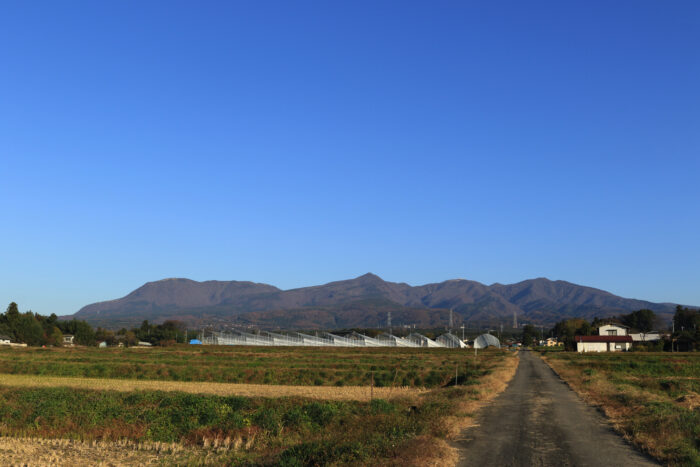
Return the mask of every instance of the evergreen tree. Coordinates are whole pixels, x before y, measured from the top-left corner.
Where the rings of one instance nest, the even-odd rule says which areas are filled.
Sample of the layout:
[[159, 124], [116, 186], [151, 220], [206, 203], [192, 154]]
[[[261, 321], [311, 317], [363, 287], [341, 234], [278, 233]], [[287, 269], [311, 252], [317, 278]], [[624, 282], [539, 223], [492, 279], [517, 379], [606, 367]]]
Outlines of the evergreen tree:
[[524, 326], [523, 333], [523, 346], [530, 346], [536, 343], [537, 333], [536, 328], [532, 325], [529, 324]]
[[38, 346], [44, 344], [44, 331], [40, 323], [36, 319], [33, 313], [29, 312], [20, 315], [17, 319], [15, 327], [15, 335], [17, 340], [31, 346]]
[[657, 318], [654, 312], [648, 309], [640, 309], [642, 310], [635, 311], [627, 315], [621, 316], [621, 321], [628, 327], [635, 329], [642, 333], [647, 333], [653, 330], [657, 322]]

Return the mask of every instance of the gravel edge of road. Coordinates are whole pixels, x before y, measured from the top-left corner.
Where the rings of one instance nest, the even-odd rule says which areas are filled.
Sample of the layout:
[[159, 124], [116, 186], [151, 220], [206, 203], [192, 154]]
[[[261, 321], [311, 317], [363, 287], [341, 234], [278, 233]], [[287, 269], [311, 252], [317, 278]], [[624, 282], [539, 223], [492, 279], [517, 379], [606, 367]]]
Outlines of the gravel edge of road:
[[503, 368], [491, 375], [492, 379], [496, 379], [505, 373], [506, 378], [502, 381], [498, 390], [488, 393], [486, 398], [471, 402], [473, 410], [468, 422], [459, 425], [457, 430], [449, 435], [444, 441], [445, 449], [449, 451], [449, 463], [433, 464], [429, 465], [440, 466], [448, 465], [452, 467], [456, 467], [459, 463], [461, 459], [460, 454], [460, 449], [455, 443], [456, 437], [461, 435], [467, 429], [475, 425], [475, 421], [481, 411], [492, 403], [501, 394], [508, 388], [515, 376], [521, 361], [520, 358], [520, 351], [516, 351], [508, 358], [512, 358], [517, 362], [513, 367]]
[[553, 367], [548, 360], [538, 353], [538, 356], [547, 366], [582, 402], [596, 410], [627, 445], [648, 460], [658, 463], [661, 465], [669, 465], [663, 461], [653, 456], [643, 450], [628, 437], [606, 413], [602, 404], [597, 403], [588, 399], [585, 395], [580, 392]]

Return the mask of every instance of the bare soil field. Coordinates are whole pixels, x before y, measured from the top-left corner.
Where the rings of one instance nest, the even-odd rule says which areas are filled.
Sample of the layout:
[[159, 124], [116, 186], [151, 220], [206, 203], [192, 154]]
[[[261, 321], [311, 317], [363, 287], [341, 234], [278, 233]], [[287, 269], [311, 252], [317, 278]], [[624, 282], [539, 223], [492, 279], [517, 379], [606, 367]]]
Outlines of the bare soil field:
[[386, 387], [348, 386], [341, 387], [246, 384], [238, 384], [203, 382], [187, 382], [89, 378], [64, 377], [12, 374], [0, 374], [0, 385], [18, 387], [69, 387], [79, 389], [102, 390], [111, 390], [123, 392], [140, 391], [175, 391], [196, 394], [207, 394], [225, 396], [265, 397], [269, 398], [286, 397], [299, 397], [324, 400], [341, 400], [368, 401], [372, 398], [389, 399], [400, 397], [412, 397], [426, 392], [426, 389], [403, 387]]

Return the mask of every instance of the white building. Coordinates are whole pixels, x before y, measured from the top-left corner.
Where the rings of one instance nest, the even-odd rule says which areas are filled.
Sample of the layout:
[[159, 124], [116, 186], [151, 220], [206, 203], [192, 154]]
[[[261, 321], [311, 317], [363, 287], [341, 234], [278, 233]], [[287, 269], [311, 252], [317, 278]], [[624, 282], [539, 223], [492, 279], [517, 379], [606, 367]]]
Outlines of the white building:
[[541, 345], [544, 345], [548, 347], [556, 346], [560, 346], [564, 344], [563, 343], [558, 341], [556, 338], [550, 337], [551, 338], [547, 338]]
[[8, 345], [11, 343], [11, 339], [7, 336], [3, 335], [0, 335], [0, 345]]
[[606, 335], [604, 336], [576, 336], [577, 351], [580, 353], [587, 352], [610, 352], [631, 350], [632, 346], [632, 338], [629, 336], [622, 336]]
[[603, 325], [598, 328], [598, 332], [599, 336], [627, 336], [629, 328], [623, 325], [615, 323], [616, 324], [609, 324]]
[[655, 342], [661, 340], [661, 335], [656, 330], [652, 332], [644, 333], [635, 333], [629, 334], [634, 342]]
[[633, 339], [628, 333], [628, 327], [620, 324], [606, 324], [599, 327], [597, 336], [576, 336], [575, 339], [578, 353], [589, 352], [605, 352], [626, 351], [631, 350]]

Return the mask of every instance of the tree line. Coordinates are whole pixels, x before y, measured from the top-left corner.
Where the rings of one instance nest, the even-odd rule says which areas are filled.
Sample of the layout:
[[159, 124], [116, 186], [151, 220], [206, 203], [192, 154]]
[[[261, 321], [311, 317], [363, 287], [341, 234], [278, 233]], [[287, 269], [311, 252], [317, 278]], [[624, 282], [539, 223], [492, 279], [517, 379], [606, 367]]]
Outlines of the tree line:
[[700, 310], [677, 305], [673, 321], [673, 336], [675, 348], [679, 350], [700, 350]]
[[[648, 333], [665, 327], [658, 316], [652, 310], [643, 309], [608, 319], [595, 318], [590, 324], [587, 320], [580, 318], [573, 318], [560, 321], [549, 332], [563, 342], [566, 350], [576, 350], [575, 335], [593, 335], [600, 326], [611, 321], [620, 323], [630, 328], [633, 332]], [[700, 310], [677, 305], [672, 324], [672, 328], [668, 338], [657, 342], [649, 342], [634, 345], [637, 350], [652, 350], [657, 351], [668, 350], [687, 351], [700, 350]]]
[[63, 335], [74, 335], [73, 343], [77, 345], [92, 346], [105, 341], [109, 346], [121, 344], [128, 346], [136, 345], [140, 342], [147, 342], [153, 345], [168, 345], [178, 343], [184, 343], [197, 336], [197, 331], [193, 330], [188, 332], [182, 322], [172, 320], [159, 324], [154, 324], [144, 321], [140, 327], [128, 329], [123, 328], [115, 332], [99, 327], [95, 329], [85, 321], [75, 319], [69, 320], [59, 320], [55, 314], [45, 316], [29, 311], [20, 314], [17, 303], [11, 302], [0, 318], [0, 336], [6, 336], [13, 342], [24, 343], [30, 346], [59, 346], [63, 344]]
[[31, 346], [55, 346], [62, 345], [64, 334], [74, 335], [74, 343], [81, 345], [95, 345], [95, 332], [89, 324], [84, 321], [74, 319], [69, 321], [59, 321], [56, 315], [44, 316], [28, 311], [20, 314], [17, 303], [11, 302], [4, 313], [0, 315], [0, 334], [9, 337], [12, 342], [25, 343]]

